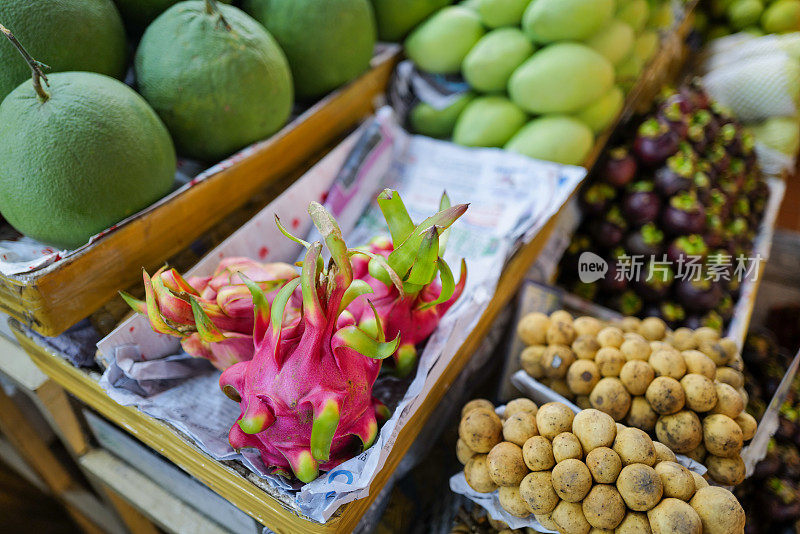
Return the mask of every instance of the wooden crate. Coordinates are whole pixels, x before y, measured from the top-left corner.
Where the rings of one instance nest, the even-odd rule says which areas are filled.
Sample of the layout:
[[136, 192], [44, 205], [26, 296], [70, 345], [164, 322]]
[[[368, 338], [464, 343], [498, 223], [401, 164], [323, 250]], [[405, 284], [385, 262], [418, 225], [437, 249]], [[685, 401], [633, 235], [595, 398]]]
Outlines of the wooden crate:
[[251, 154], [192, 187], [185, 190], [70, 256], [32, 273], [0, 277], [0, 310], [46, 336], [58, 335], [99, 308], [120, 290], [133, 284], [141, 277], [141, 267], [153, 268], [189, 245], [200, 235], [212, 228], [221, 219], [241, 206], [257, 191], [297, 168], [313, 155], [347, 132], [374, 109], [375, 99], [384, 92], [399, 53], [399, 46], [389, 46], [375, 56], [372, 69], [350, 84], [332, 93], [291, 122]]
[[386, 483], [426, 422], [485, 336], [494, 320], [513, 297], [530, 267], [547, 241], [555, 224], [554, 216], [537, 236], [510, 260], [500, 280], [494, 297], [475, 328], [444, 371], [413, 418], [403, 427], [385, 464], [370, 488], [368, 497], [346, 504], [325, 524], [316, 523], [299, 515], [235, 469], [232, 462], [220, 462], [211, 458], [194, 445], [177, 429], [153, 418], [134, 408], [119, 405], [107, 395], [98, 383], [99, 375], [74, 367], [61, 355], [42, 345], [27, 335], [21, 323], [12, 319], [11, 328], [23, 347], [42, 371], [80, 400], [163, 455], [255, 519], [278, 533], [345, 533], [353, 530]]

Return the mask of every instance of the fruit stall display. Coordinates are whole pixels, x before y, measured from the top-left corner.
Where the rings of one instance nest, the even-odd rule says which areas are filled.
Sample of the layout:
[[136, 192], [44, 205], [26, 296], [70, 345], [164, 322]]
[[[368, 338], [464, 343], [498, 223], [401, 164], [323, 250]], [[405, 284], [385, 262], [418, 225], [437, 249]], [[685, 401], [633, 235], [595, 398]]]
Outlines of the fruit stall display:
[[510, 526], [566, 533], [587, 533], [591, 530], [613, 530], [620, 533], [663, 532], [731, 533], [743, 531], [746, 514], [733, 494], [726, 489], [710, 485], [705, 478], [683, 466], [669, 448], [653, 440], [642, 430], [620, 425], [607, 413], [591, 408], [576, 413], [564, 403], [552, 402], [538, 406], [526, 397], [509, 402], [496, 413], [494, 405], [484, 399], [471, 400], [462, 410], [456, 453], [464, 468], [463, 475], [470, 489], [479, 494], [492, 493], [502, 510], [520, 521], [509, 521]]
[[[675, 329], [680, 326], [724, 328], [731, 321], [741, 287], [755, 276], [745, 277], [759, 231], [770, 230], [762, 224], [771, 189], [760, 171], [752, 134], [709, 98], [702, 86], [694, 82], [660, 98], [653, 111], [633, 126], [611, 151], [579, 198], [584, 218], [565, 253], [560, 266], [560, 283], [585, 299], [597, 301], [626, 315], [659, 316]], [[589, 251], [608, 262], [608, 273], [601, 279], [586, 282], [579, 277], [581, 255]], [[696, 275], [687, 267], [691, 262], [696, 264]]]
[[522, 369], [532, 378], [538, 380], [584, 409], [593, 408], [607, 413], [615, 420], [650, 433], [675, 453], [684, 454], [707, 467], [710, 478], [723, 485], [738, 485], [745, 477], [745, 465], [740, 454], [745, 443], [754, 437], [757, 427], [756, 419], [744, 411], [747, 395], [743, 388], [742, 360], [735, 342], [730, 339], [721, 339], [715, 330], [705, 327], [692, 331], [686, 328], [670, 331], [661, 319], [654, 317], [644, 319], [628, 318], [612, 326], [590, 317], [573, 318], [568, 312], [558, 311], [549, 316], [536, 312], [527, 314], [519, 321], [518, 334], [527, 346], [519, 356]]
[[[398, 51], [397, 45], [375, 47], [373, 15], [367, 0], [326, 1], [322, 10], [307, 8], [292, 11], [298, 2], [249, 2], [241, 9], [211, 0], [190, 2], [119, 2], [122, 18], [110, 0], [34, 3], [13, 0], [0, 5], [0, 22], [15, 42], [0, 41], [0, 116], [5, 127], [0, 133], [2, 212], [7, 222], [3, 234], [20, 237], [11, 227], [38, 241], [4, 242], [4, 252], [17, 263], [4, 267], [1, 279], [3, 310], [48, 335], [57, 335], [113, 298], [118, 284], [133, 285], [143, 264], [151, 269], [187, 246], [271, 184], [279, 183], [272, 197], [287, 185], [281, 182], [374, 110], [373, 98], [384, 91]], [[77, 274], [100, 265], [113, 284], [94, 276], [91, 289], [78, 292], [70, 282]], [[351, 26], [327, 24], [328, 18], [340, 18], [348, 12]], [[304, 34], [315, 34], [313, 52], [303, 48]], [[155, 235], [148, 229], [170, 227], [172, 236]], [[104, 28], [96, 32], [83, 32], [85, 25]], [[34, 113], [36, 101], [48, 114]], [[221, 61], [192, 61], [213, 56]], [[180, 40], [169, 36], [180, 27]], [[28, 64], [17, 48], [26, 50]], [[38, 172], [29, 172], [33, 161]]]
[[[756, 142], [789, 155], [800, 143], [794, 116], [778, 114], [756, 121], [719, 105], [699, 80], [659, 94], [647, 115], [626, 121], [648, 92], [641, 89], [648, 62], [659, 70], [678, 52], [662, 45], [677, 34], [675, 21], [690, 21], [695, 2], [648, 0], [412, 0], [400, 6], [394, 0], [112, 0], [67, 0], [46, 5], [10, 0], [0, 7], [0, 66], [0, 114], [0, 209], [7, 227], [53, 249], [25, 269], [0, 276], [0, 307], [11, 314], [12, 331], [31, 357], [56, 383], [275, 532], [352, 532], [396, 480], [400, 463], [446, 401], [455, 410], [466, 398], [452, 384], [472, 372], [471, 359], [503, 315], [552, 233], [566, 200], [574, 197], [583, 217], [560, 262], [560, 284], [574, 295], [616, 311], [594, 317], [591, 312], [522, 313], [513, 329], [520, 372], [505, 379], [527, 395], [502, 405], [475, 399], [461, 409], [455, 453], [464, 470], [449, 481], [452, 489], [490, 512], [460, 514], [471, 531], [740, 533], [764, 512], [780, 527], [799, 520], [796, 391], [786, 385], [796, 366], [753, 339], [740, 350], [758, 284], [737, 283], [729, 259], [769, 250], [772, 205], [780, 201], [761, 168]], [[473, 170], [490, 160], [505, 173], [485, 196], [552, 190], [546, 209], [526, 204], [516, 218], [452, 179], [448, 192], [404, 191], [396, 145], [370, 151], [398, 132], [419, 143], [408, 158], [420, 160], [422, 148]], [[458, 88], [443, 108], [417, 99], [406, 118], [384, 109], [341, 143], [339, 138], [374, 109], [375, 97], [385, 95], [400, 46], [377, 45], [376, 39], [403, 43], [411, 75], [435, 87]], [[754, 451], [768, 441], [779, 388], [789, 389], [777, 433], [753, 476]], [[684, 263], [697, 256], [702, 280], [683, 279], [657, 262]], [[582, 281], [579, 268], [587, 254], [608, 269], [595, 281]], [[87, 320], [61, 334], [102, 306], [108, 308], [113, 332]], [[758, 16], [772, 24], [793, 0], [775, 0]], [[517, 223], [486, 237], [480, 231], [499, 213]], [[176, 169], [195, 169], [215, 165], [175, 190]], [[626, 278], [626, 259], [643, 256], [643, 277]], [[763, 509], [740, 497], [764, 481]], [[724, 10], [741, 25], [744, 0], [734, 0]], [[223, 219], [234, 228], [202, 236]], [[473, 156], [468, 165], [455, 157], [456, 150]], [[88, 363], [73, 363], [76, 346]], [[515, 171], [533, 181], [513, 181]]]
[[626, 92], [632, 88], [659, 47], [658, 30], [673, 26], [673, 6], [670, 2], [570, 0], [499, 1], [477, 0], [446, 7], [436, 12], [412, 32], [405, 41], [406, 53], [417, 69], [427, 76], [468, 88], [456, 91], [441, 103], [419, 102], [410, 112], [408, 120], [412, 131], [433, 137], [446, 138], [465, 146], [500, 147], [536, 158], [576, 165], [584, 164], [593, 149], [596, 136], [612, 125], [624, 107]]

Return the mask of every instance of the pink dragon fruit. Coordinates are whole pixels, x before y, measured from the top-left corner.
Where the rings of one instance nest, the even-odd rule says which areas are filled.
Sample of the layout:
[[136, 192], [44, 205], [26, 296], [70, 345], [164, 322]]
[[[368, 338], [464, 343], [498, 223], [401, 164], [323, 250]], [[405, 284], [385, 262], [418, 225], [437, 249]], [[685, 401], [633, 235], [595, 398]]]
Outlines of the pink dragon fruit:
[[[385, 237], [375, 238], [365, 250], [370, 253], [368, 257], [358, 256], [353, 258], [355, 276], [366, 281], [375, 293], [370, 297], [388, 337], [400, 336], [400, 345], [393, 356], [396, 375], [405, 376], [415, 367], [417, 359], [417, 346], [431, 335], [439, 324], [441, 318], [460, 296], [466, 283], [466, 265], [462, 259], [460, 277], [456, 285], [451, 269], [442, 258], [448, 235], [448, 228], [468, 209], [466, 204], [451, 207], [446, 194], [442, 198], [439, 212], [415, 227], [398, 193], [387, 189], [380, 194], [377, 201], [390, 230], [391, 240]], [[349, 308], [363, 330], [372, 331], [375, 321], [365, 298], [361, 296]], [[440, 273], [441, 282], [436, 279]]]
[[[290, 281], [279, 290], [271, 305], [259, 286], [246, 280], [256, 306], [254, 335], [256, 351], [252, 361], [235, 364], [220, 376], [220, 388], [232, 399], [241, 404], [241, 415], [230, 431], [229, 440], [234, 449], [256, 448], [273, 472], [288, 477], [292, 474], [305, 483], [317, 478], [320, 470], [328, 470], [371, 446], [377, 434], [377, 415], [385, 409], [372, 398], [372, 390], [383, 359], [394, 353], [399, 343], [399, 337], [390, 342], [386, 341], [380, 319], [374, 312], [374, 336], [360, 328], [347, 308], [354, 299], [372, 291], [367, 283], [354, 278], [350, 256], [356, 252], [347, 248], [335, 220], [320, 204], [312, 201], [308, 210], [332, 257], [326, 268], [321, 256], [321, 242], [310, 244], [293, 237], [307, 247], [300, 278]], [[292, 318], [286, 317], [285, 307], [299, 285], [302, 293], [301, 314]]]
[[[190, 277], [187, 281], [174, 269], [163, 267], [152, 278], [144, 270], [145, 301], [141, 301], [123, 292], [122, 296], [134, 310], [147, 316], [154, 331], [180, 337], [183, 349], [192, 356], [206, 358], [222, 371], [237, 362], [251, 360], [255, 349], [253, 343], [254, 307], [250, 291], [244, 282], [242, 276], [257, 283], [261, 289], [268, 292], [268, 298], [273, 299], [282, 285], [298, 276], [294, 267], [284, 263], [261, 264], [247, 258], [231, 257], [222, 260], [213, 275], [208, 277]], [[192, 307], [199, 307], [204, 314], [197, 314]]]

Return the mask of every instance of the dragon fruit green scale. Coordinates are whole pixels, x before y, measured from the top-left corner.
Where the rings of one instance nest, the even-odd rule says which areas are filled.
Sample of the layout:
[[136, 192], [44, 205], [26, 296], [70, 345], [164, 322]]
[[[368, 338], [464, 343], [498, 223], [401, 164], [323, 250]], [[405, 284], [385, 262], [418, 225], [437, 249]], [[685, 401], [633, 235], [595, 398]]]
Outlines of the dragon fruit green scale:
[[[320, 470], [329, 470], [367, 448], [374, 442], [378, 429], [377, 418], [384, 408], [372, 398], [372, 389], [381, 367], [381, 360], [392, 355], [398, 347], [399, 337], [387, 343], [379, 320], [375, 314], [376, 332], [369, 333], [359, 328], [352, 314], [346, 309], [353, 300], [372, 290], [364, 281], [354, 280], [350, 256], [354, 252], [347, 249], [337, 224], [330, 214], [318, 203], [310, 203], [309, 212], [332, 258], [326, 267], [321, 259], [322, 243], [301, 243], [307, 246], [300, 277], [282, 287], [271, 304], [257, 284], [245, 280], [251, 290], [255, 307], [254, 341], [256, 349], [252, 360], [236, 364], [225, 371], [220, 378], [220, 387], [230, 398], [240, 403], [241, 415], [229, 432], [229, 441], [234, 449], [257, 448], [265, 464], [278, 474], [295, 476], [304, 483], [317, 478]], [[288, 318], [284, 309], [299, 285], [302, 295], [301, 314]]]

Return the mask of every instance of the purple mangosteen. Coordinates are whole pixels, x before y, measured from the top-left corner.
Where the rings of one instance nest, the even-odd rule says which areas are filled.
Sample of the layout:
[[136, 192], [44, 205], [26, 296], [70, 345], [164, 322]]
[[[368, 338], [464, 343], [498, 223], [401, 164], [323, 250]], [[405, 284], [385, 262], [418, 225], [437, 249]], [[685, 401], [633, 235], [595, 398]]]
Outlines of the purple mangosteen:
[[626, 290], [628, 286], [628, 281], [626, 277], [622, 275], [621, 270], [620, 263], [616, 260], [612, 258], [607, 258], [609, 269], [605, 276], [599, 280], [600, 287], [605, 291], [609, 293], [617, 293]]
[[702, 236], [695, 234], [691, 235], [683, 236], [678, 237], [672, 241], [668, 247], [666, 252], [668, 260], [676, 264], [680, 261], [685, 262], [689, 261], [694, 257], [698, 257], [701, 264], [708, 252], [708, 248]]
[[680, 303], [687, 309], [699, 312], [705, 312], [713, 309], [718, 305], [722, 298], [722, 290], [719, 284], [707, 278], [701, 277], [698, 279], [684, 279], [678, 280], [675, 284], [675, 294]]
[[660, 194], [666, 197], [670, 197], [681, 191], [688, 190], [692, 183], [692, 177], [695, 172], [695, 163], [694, 158], [680, 151], [666, 159], [666, 164], [655, 171], [654, 178], [654, 183], [657, 190]]
[[655, 221], [657, 219], [661, 209], [661, 200], [655, 192], [653, 183], [648, 181], [641, 181], [633, 183], [629, 186], [623, 199], [622, 210], [626, 218], [632, 225], [637, 226]]
[[661, 303], [659, 307], [660, 311], [660, 317], [672, 328], [677, 328], [682, 324], [686, 317], [686, 313], [683, 307], [679, 304], [669, 301]]
[[643, 302], [640, 296], [634, 291], [629, 289], [614, 295], [610, 298], [609, 303], [610, 307], [619, 311], [623, 316], [636, 316], [643, 310]]
[[566, 275], [571, 278], [575, 277], [579, 271], [579, 260], [581, 253], [592, 250], [592, 242], [590, 237], [584, 233], [580, 232], [576, 232], [573, 236], [571, 241], [563, 255], [559, 265], [561, 276]]
[[630, 153], [627, 147], [618, 147], [611, 150], [602, 170], [601, 175], [603, 179], [612, 186], [616, 188], [623, 188], [635, 178], [637, 170], [637, 165], [636, 160]]
[[581, 196], [581, 205], [584, 212], [588, 215], [595, 216], [599, 216], [606, 212], [610, 203], [616, 196], [616, 190], [608, 184], [600, 182], [589, 185], [585, 188]]
[[666, 121], [673, 133], [681, 140], [686, 138], [688, 127], [688, 117], [691, 112], [691, 105], [680, 95], [673, 95], [665, 100], [661, 105], [659, 109], [659, 119]]
[[596, 299], [599, 289], [597, 282], [593, 282], [589, 283], [580, 281], [575, 281], [569, 288], [570, 292], [575, 295], [589, 301], [593, 301]]
[[679, 138], [670, 128], [667, 122], [653, 118], [645, 121], [640, 125], [633, 145], [634, 151], [640, 162], [647, 166], [656, 167], [660, 165], [670, 156], [674, 154], [678, 150]]
[[628, 226], [618, 206], [613, 205], [604, 216], [590, 225], [590, 232], [597, 245], [604, 248], [612, 248], [620, 244], [623, 239]]
[[734, 311], [734, 303], [732, 298], [729, 294], [723, 293], [722, 297], [716, 308], [717, 314], [718, 312], [725, 322], [732, 320], [733, 315]]
[[712, 185], [710, 178], [705, 172], [699, 171], [693, 177], [692, 184], [699, 200], [704, 206], [708, 204], [710, 196]]
[[642, 255], [648, 257], [660, 255], [663, 251], [664, 245], [664, 234], [653, 222], [642, 225], [642, 227], [628, 235], [625, 241], [625, 245], [632, 255]]
[[696, 234], [702, 233], [705, 228], [705, 215], [703, 207], [693, 192], [689, 191], [680, 193], [670, 198], [668, 204], [662, 212], [662, 227], [666, 233], [673, 235]]
[[704, 235], [706, 243], [709, 247], [716, 248], [721, 246], [725, 243], [724, 232], [724, 227], [720, 216], [709, 212], [706, 218], [706, 229]]
[[716, 172], [717, 176], [724, 175], [730, 169], [731, 157], [722, 145], [715, 143], [707, 153], [706, 159]]
[[705, 91], [699, 78], [695, 78], [695, 79], [681, 87], [679, 93], [691, 103], [693, 110], [709, 109], [711, 105], [711, 100]]
[[649, 262], [645, 267], [641, 276], [634, 284], [635, 287], [640, 296], [647, 302], [658, 302], [663, 301], [668, 294], [674, 282], [674, 274], [669, 265], [663, 264], [658, 265], [653, 262]]

